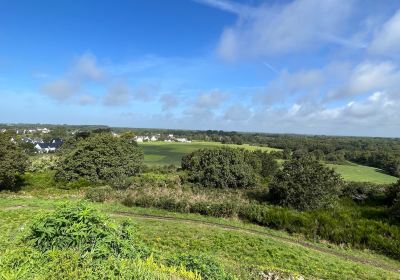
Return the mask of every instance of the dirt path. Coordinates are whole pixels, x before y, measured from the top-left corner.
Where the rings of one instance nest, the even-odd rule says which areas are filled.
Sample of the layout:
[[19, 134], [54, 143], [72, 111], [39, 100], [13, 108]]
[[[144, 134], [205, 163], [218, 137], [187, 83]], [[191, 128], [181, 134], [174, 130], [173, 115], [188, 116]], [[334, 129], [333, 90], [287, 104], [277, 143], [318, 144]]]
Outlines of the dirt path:
[[391, 266], [391, 265], [372, 260], [365, 259], [360, 257], [352, 256], [332, 250], [314, 245], [305, 241], [297, 240], [281, 236], [278, 236], [261, 231], [253, 229], [248, 229], [236, 226], [222, 224], [214, 222], [204, 221], [188, 218], [184, 218], [165, 216], [156, 215], [148, 214], [139, 214], [123, 211], [114, 211], [108, 213], [116, 216], [133, 217], [142, 219], [146, 219], [166, 221], [175, 221], [189, 223], [194, 224], [198, 224], [215, 227], [227, 230], [242, 232], [253, 234], [270, 238], [275, 240], [284, 242], [290, 244], [308, 248], [313, 250], [319, 252], [336, 256], [340, 258], [348, 260], [357, 263], [369, 265], [389, 271], [393, 272], [400, 273], [400, 267]]
[[[181, 222], [202, 225], [210, 226], [226, 230], [248, 233], [269, 238], [278, 241], [284, 242], [288, 244], [300, 246], [319, 252], [332, 255], [337, 257], [357, 263], [373, 266], [391, 272], [400, 273], [400, 267], [396, 267], [391, 265], [374, 260], [371, 260], [360, 257], [352, 256], [329, 249], [317, 246], [311, 243], [299, 240], [295, 240], [287, 237], [279, 236], [253, 229], [249, 229], [237, 226], [223, 224], [215, 222], [205, 221], [189, 218], [185, 218], [147, 214], [141, 214], [124, 211], [104, 211], [112, 216], [129, 217], [133, 217], [141, 219]], [[15, 205], [13, 206], [3, 207], [2, 210], [14, 210], [30, 208], [41, 208], [38, 206]]]

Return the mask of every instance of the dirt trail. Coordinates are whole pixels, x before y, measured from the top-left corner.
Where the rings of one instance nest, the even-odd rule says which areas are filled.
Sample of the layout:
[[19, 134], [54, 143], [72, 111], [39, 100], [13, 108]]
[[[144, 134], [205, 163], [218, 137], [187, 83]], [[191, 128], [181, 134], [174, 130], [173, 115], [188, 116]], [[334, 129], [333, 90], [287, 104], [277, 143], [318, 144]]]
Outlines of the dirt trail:
[[[215, 222], [205, 221], [189, 218], [185, 218], [147, 214], [141, 214], [124, 211], [107, 211], [105, 212], [113, 216], [132, 217], [143, 219], [182, 222], [194, 224], [210, 226], [228, 230], [253, 234], [266, 237], [278, 241], [284, 242], [288, 244], [300, 246], [319, 252], [332, 255], [347, 260], [357, 263], [373, 266], [387, 271], [400, 273], [400, 267], [396, 267], [391, 265], [374, 260], [367, 259], [360, 257], [352, 256], [326, 248], [320, 247], [308, 242], [275, 235], [258, 230], [245, 228], [237, 226], [223, 224]], [[15, 205], [13, 206], [3, 207], [3, 210], [16, 210], [25, 208], [41, 208], [38, 206]]]

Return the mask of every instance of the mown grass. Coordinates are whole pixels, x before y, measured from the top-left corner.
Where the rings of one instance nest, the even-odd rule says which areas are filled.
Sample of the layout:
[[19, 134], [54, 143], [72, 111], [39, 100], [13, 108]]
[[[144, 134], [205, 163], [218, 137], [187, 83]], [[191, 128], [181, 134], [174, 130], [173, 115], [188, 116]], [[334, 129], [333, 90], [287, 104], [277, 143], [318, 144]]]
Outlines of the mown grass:
[[[258, 272], [264, 270], [271, 270], [284, 271], [309, 277], [328, 279], [399, 279], [399, 274], [363, 264], [358, 264], [348, 260], [297, 245], [266, 237], [239, 231], [232, 231], [202, 224], [188, 223], [177, 221], [141, 219], [132, 217], [138, 227], [137, 234], [144, 243], [155, 250], [161, 258], [167, 258], [180, 253], [207, 254], [212, 255], [230, 272], [235, 274], [241, 279], [258, 279]], [[8, 198], [4, 196], [0, 201], [0, 216], [3, 221], [0, 226], [0, 244], [1, 254], [5, 254], [7, 249], [15, 249], [16, 243], [32, 220], [41, 213], [52, 211], [54, 206], [64, 202], [64, 199], [47, 200], [35, 198]], [[114, 203], [94, 204], [96, 208], [108, 213], [121, 210], [133, 213], [156, 213], [160, 215], [166, 215], [166, 211], [138, 208], [127, 208]], [[187, 217], [206, 220], [228, 224], [240, 225], [244, 228], [248, 227], [275, 234], [279, 236], [285, 233], [265, 229], [254, 225], [246, 225], [237, 221], [222, 219], [201, 217], [196, 215], [176, 214], [168, 213], [172, 216]], [[399, 266], [398, 262], [393, 261], [387, 262], [385, 258], [371, 253], [365, 253], [361, 251], [348, 251], [350, 255], [356, 254], [365, 258]], [[112, 220], [119, 222], [128, 217], [112, 216]], [[341, 251], [333, 246], [332, 251]], [[19, 207], [22, 205], [30, 206], [31, 208]]]
[[379, 184], [389, 184], [394, 183], [399, 179], [395, 177], [387, 174], [386, 174], [381, 170], [376, 168], [357, 164], [348, 162], [345, 164], [326, 164], [332, 168], [342, 176], [344, 180], [358, 182], [367, 182]]
[[225, 146], [226, 147], [238, 148], [242, 148], [250, 150], [277, 151], [278, 149], [271, 148], [267, 147], [253, 146], [246, 144], [241, 145], [229, 144], [223, 144], [219, 142], [203, 142], [199, 141], [188, 143], [167, 142], [163, 142], [146, 142], [138, 144], [143, 148], [145, 157], [144, 162], [148, 165], [171, 165], [180, 166], [182, 156], [189, 153], [202, 148], [212, 148]]

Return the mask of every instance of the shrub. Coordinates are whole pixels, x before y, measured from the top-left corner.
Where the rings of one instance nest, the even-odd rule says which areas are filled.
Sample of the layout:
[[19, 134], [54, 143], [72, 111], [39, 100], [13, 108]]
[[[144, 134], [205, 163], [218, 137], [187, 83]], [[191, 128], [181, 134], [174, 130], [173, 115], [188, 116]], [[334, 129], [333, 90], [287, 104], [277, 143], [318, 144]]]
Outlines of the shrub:
[[390, 213], [391, 217], [395, 219], [400, 222], [400, 193], [397, 198], [394, 200], [393, 204], [390, 209]]
[[114, 137], [110, 134], [100, 133], [102, 134], [95, 134], [87, 138], [80, 140], [71, 151], [67, 150], [57, 167], [56, 180], [73, 181], [83, 178], [88, 181], [96, 183], [103, 181], [109, 181], [116, 178], [133, 176], [139, 172], [143, 161], [143, 154], [136, 144], [124, 139]]
[[246, 152], [242, 149], [225, 148], [207, 149], [201, 149], [184, 156], [182, 159], [182, 169], [188, 171], [189, 181], [202, 184], [207, 187], [224, 188], [249, 188], [257, 186], [259, 183], [259, 176], [251, 165], [246, 160]]
[[95, 202], [104, 202], [109, 197], [111, 192], [112, 192], [112, 188], [109, 186], [103, 186], [101, 187], [95, 187], [88, 190], [85, 194], [85, 198], [90, 201]]
[[117, 177], [110, 180], [110, 185], [114, 188], [120, 190], [124, 190], [130, 187], [134, 183], [134, 179], [132, 177], [124, 176], [120, 176], [122, 177]]
[[226, 273], [221, 265], [217, 262], [209, 257], [202, 255], [197, 255], [183, 254], [176, 257], [167, 260], [168, 265], [177, 266], [183, 266], [187, 270], [196, 272], [200, 274], [202, 280], [224, 280], [233, 279], [235, 278]]
[[317, 161], [307, 157], [297, 157], [285, 163], [282, 170], [278, 172], [269, 185], [272, 200], [281, 205], [295, 208], [299, 210], [307, 210], [324, 208], [332, 205], [337, 198], [342, 184], [341, 178], [331, 169], [325, 166]]
[[254, 156], [258, 158], [259, 159], [261, 163], [260, 170], [259, 172], [262, 177], [268, 177], [272, 176], [277, 172], [279, 168], [278, 164], [273, 155], [268, 152], [258, 150], [254, 152], [253, 151]]
[[385, 199], [385, 194], [386, 186], [365, 182], [346, 182], [343, 187], [341, 197], [348, 197], [357, 202], [376, 201], [381, 201]]
[[31, 164], [28, 169], [29, 172], [44, 172], [49, 170], [53, 170], [57, 166], [58, 158], [57, 156], [51, 155], [43, 155], [41, 156], [37, 156], [32, 160]]
[[148, 256], [148, 249], [134, 239], [132, 224], [125, 222], [119, 227], [115, 226], [105, 217], [95, 210], [83, 203], [60, 206], [55, 212], [44, 216], [35, 221], [30, 228], [30, 232], [26, 237], [27, 242], [40, 251], [45, 252], [56, 249], [62, 250], [67, 249], [77, 249], [84, 258], [89, 252], [94, 258], [123, 257], [131, 257]]
[[22, 175], [25, 170], [28, 166], [28, 158], [21, 148], [16, 144], [10, 140], [10, 137], [6, 134], [0, 133], [0, 190], [7, 189], [15, 189], [20, 175]]
[[388, 186], [388, 187], [386, 190], [386, 201], [389, 206], [393, 205], [395, 201], [398, 197], [400, 193], [400, 180], [399, 178], [398, 182]]
[[142, 187], [173, 187], [180, 186], [181, 184], [181, 177], [177, 174], [171, 173], [167, 173], [156, 171], [149, 171], [151, 172], [146, 172], [141, 174], [133, 179], [133, 181], [134, 185]]

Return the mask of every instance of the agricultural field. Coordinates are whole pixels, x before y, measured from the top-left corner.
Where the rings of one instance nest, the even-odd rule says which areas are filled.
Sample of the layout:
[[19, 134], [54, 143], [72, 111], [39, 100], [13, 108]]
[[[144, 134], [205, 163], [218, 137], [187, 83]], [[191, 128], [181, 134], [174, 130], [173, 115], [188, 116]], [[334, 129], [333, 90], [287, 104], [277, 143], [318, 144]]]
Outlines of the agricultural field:
[[[229, 144], [222, 144], [219, 142], [199, 142], [186, 143], [166, 142], [149, 142], [141, 143], [140, 146], [143, 149], [145, 158], [144, 163], [150, 166], [161, 165], [171, 165], [180, 166], [182, 157], [186, 154], [202, 148], [209, 148], [225, 146], [236, 148], [242, 148], [250, 150], [255, 150], [259, 149], [265, 151], [278, 151], [280, 150], [268, 147], [253, 146], [246, 144], [241, 145]], [[342, 176], [344, 180], [359, 182], [368, 182], [380, 184], [389, 184], [397, 181], [396, 177], [386, 174], [381, 170], [373, 167], [365, 166], [349, 162], [345, 164], [333, 164], [327, 163], [328, 166], [334, 169]], [[281, 165], [284, 160], [278, 160]]]
[[[113, 203], [91, 203], [91, 205], [110, 217], [112, 221], [118, 224], [126, 220], [133, 221], [138, 238], [143, 241], [145, 245], [151, 248], [159, 261], [183, 253], [212, 256], [223, 266], [226, 271], [238, 279], [259, 279], [261, 271], [269, 272], [286, 273], [293, 275], [301, 275], [307, 279], [311, 278], [326, 279], [343, 279], [343, 274], [348, 279], [397, 279], [396, 267], [400, 267], [398, 262], [370, 252], [346, 249], [334, 246], [316, 245], [288, 235], [283, 232], [271, 230], [261, 227], [227, 219], [208, 218], [192, 214], [174, 214], [159, 210], [136, 208], [129, 208]], [[20, 240], [34, 218], [53, 211], [56, 206], [65, 203], [67, 199], [49, 199], [29, 198], [3, 195], [0, 199], [0, 214], [4, 222], [0, 226], [0, 259], [4, 260], [4, 265], [10, 261], [10, 254], [21, 246]], [[28, 271], [18, 270], [7, 271], [3, 266], [4, 273], [0, 275], [0, 279], [23, 279]], [[69, 271], [67, 265], [64, 271]]]
[[350, 181], [361, 182], [367, 182], [379, 184], [389, 184], [394, 183], [399, 179], [395, 177], [387, 174], [385, 174], [381, 169], [376, 168], [357, 164], [349, 162], [345, 164], [331, 164], [327, 163], [328, 166], [332, 168], [342, 176], [344, 180]]
[[189, 143], [165, 142], [148, 142], [140, 143], [139, 146], [143, 148], [145, 159], [144, 163], [148, 165], [171, 165], [180, 166], [182, 156], [189, 153], [202, 148], [209, 148], [225, 146], [225, 147], [242, 148], [254, 151], [258, 149], [265, 151], [280, 151], [277, 149], [266, 147], [253, 146], [246, 144], [241, 145], [229, 144], [222, 144], [219, 142], [205, 142], [197, 141]]

